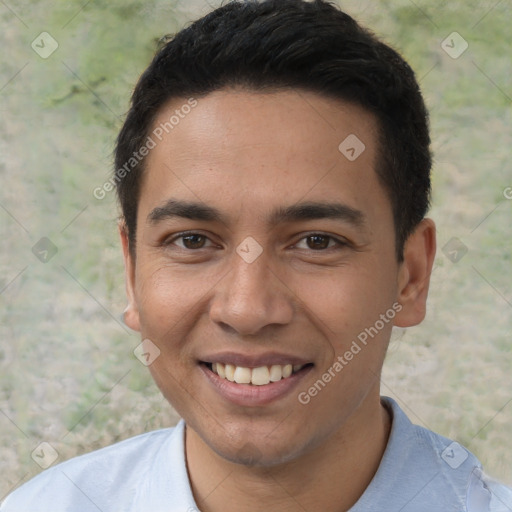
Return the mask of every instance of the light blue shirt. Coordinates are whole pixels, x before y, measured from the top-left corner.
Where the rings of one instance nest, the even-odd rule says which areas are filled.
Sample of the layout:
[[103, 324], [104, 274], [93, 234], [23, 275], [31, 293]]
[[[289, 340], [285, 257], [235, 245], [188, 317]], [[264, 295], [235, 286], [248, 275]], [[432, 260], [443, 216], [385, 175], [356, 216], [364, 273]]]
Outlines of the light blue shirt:
[[[91, 453], [69, 460], [43, 472], [13, 492], [0, 507], [0, 512], [193, 512], [199, 511], [193, 497], [186, 469], [184, 438], [185, 424], [182, 419], [176, 427], [143, 434]], [[480, 464], [476, 457], [457, 443], [411, 423], [395, 401], [386, 397], [382, 397], [393, 417], [389, 441], [377, 472], [364, 493], [349, 512], [512, 512], [512, 490], [484, 475]]]

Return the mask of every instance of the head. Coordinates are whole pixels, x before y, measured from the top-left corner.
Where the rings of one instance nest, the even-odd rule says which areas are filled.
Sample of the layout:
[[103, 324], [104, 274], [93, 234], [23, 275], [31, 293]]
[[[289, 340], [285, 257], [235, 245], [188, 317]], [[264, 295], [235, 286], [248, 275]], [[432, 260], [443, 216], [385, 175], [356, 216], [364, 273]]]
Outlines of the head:
[[[211, 449], [231, 461], [254, 460], [256, 450], [263, 465], [295, 458], [323, 441], [377, 401], [379, 375], [393, 324], [407, 327], [422, 321], [435, 247], [434, 225], [425, 217], [429, 205], [431, 157], [427, 113], [413, 71], [396, 52], [335, 7], [324, 1], [269, 0], [228, 3], [175, 35], [164, 44], [138, 82], [116, 148], [117, 190], [122, 212], [121, 235], [124, 249], [129, 302], [126, 322], [157, 346], [161, 354], [149, 367], [163, 393]], [[260, 395], [243, 387], [222, 392], [216, 362], [237, 365], [244, 380], [248, 369], [268, 367], [291, 363], [302, 367], [289, 379], [259, 387]], [[332, 376], [326, 387], [298, 398], [327, 372]], [[250, 440], [255, 450], [243, 449]], [[304, 428], [305, 418], [316, 418]]]

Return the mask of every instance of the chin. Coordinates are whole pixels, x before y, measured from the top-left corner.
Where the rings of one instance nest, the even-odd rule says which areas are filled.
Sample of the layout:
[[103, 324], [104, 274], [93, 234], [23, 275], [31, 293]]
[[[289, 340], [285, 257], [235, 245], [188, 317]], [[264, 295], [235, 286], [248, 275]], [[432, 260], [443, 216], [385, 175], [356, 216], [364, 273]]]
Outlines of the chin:
[[288, 431], [284, 432], [273, 424], [272, 427], [265, 425], [261, 428], [255, 428], [254, 423], [250, 426], [239, 425], [235, 427], [231, 424], [232, 429], [224, 429], [220, 426], [215, 429], [207, 429], [195, 430], [206, 445], [220, 457], [235, 464], [246, 466], [268, 468], [282, 465], [298, 458], [308, 451], [308, 447], [315, 443], [304, 438], [306, 431]]
[[300, 455], [301, 451], [297, 446], [272, 446], [262, 438], [261, 442], [257, 442], [248, 441], [239, 448], [231, 446], [210, 446], [219, 456], [233, 463], [245, 466], [268, 468], [277, 466], [291, 461], [295, 459]]

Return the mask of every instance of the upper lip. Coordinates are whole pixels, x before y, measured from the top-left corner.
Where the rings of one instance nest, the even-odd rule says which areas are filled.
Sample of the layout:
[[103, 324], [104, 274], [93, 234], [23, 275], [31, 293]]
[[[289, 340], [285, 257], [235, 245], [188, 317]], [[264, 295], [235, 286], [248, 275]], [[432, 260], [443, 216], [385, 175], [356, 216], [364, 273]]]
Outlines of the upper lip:
[[312, 361], [294, 355], [281, 353], [271, 352], [255, 355], [242, 354], [235, 352], [227, 351], [225, 352], [218, 352], [211, 354], [207, 354], [200, 358], [200, 362], [211, 363], [215, 363], [230, 364], [241, 367], [254, 368], [265, 366], [293, 364], [291, 365], [304, 365], [312, 362]]

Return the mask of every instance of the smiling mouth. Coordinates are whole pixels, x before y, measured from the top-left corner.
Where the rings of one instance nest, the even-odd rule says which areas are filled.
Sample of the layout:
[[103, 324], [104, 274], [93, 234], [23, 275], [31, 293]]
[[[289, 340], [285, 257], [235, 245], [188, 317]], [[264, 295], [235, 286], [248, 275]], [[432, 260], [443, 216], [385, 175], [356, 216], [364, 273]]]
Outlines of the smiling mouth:
[[239, 384], [247, 384], [255, 386], [261, 386], [286, 379], [306, 368], [312, 366], [312, 363], [301, 365], [292, 365], [292, 364], [264, 366], [252, 368], [237, 366], [230, 364], [202, 362], [206, 367], [221, 378]]

